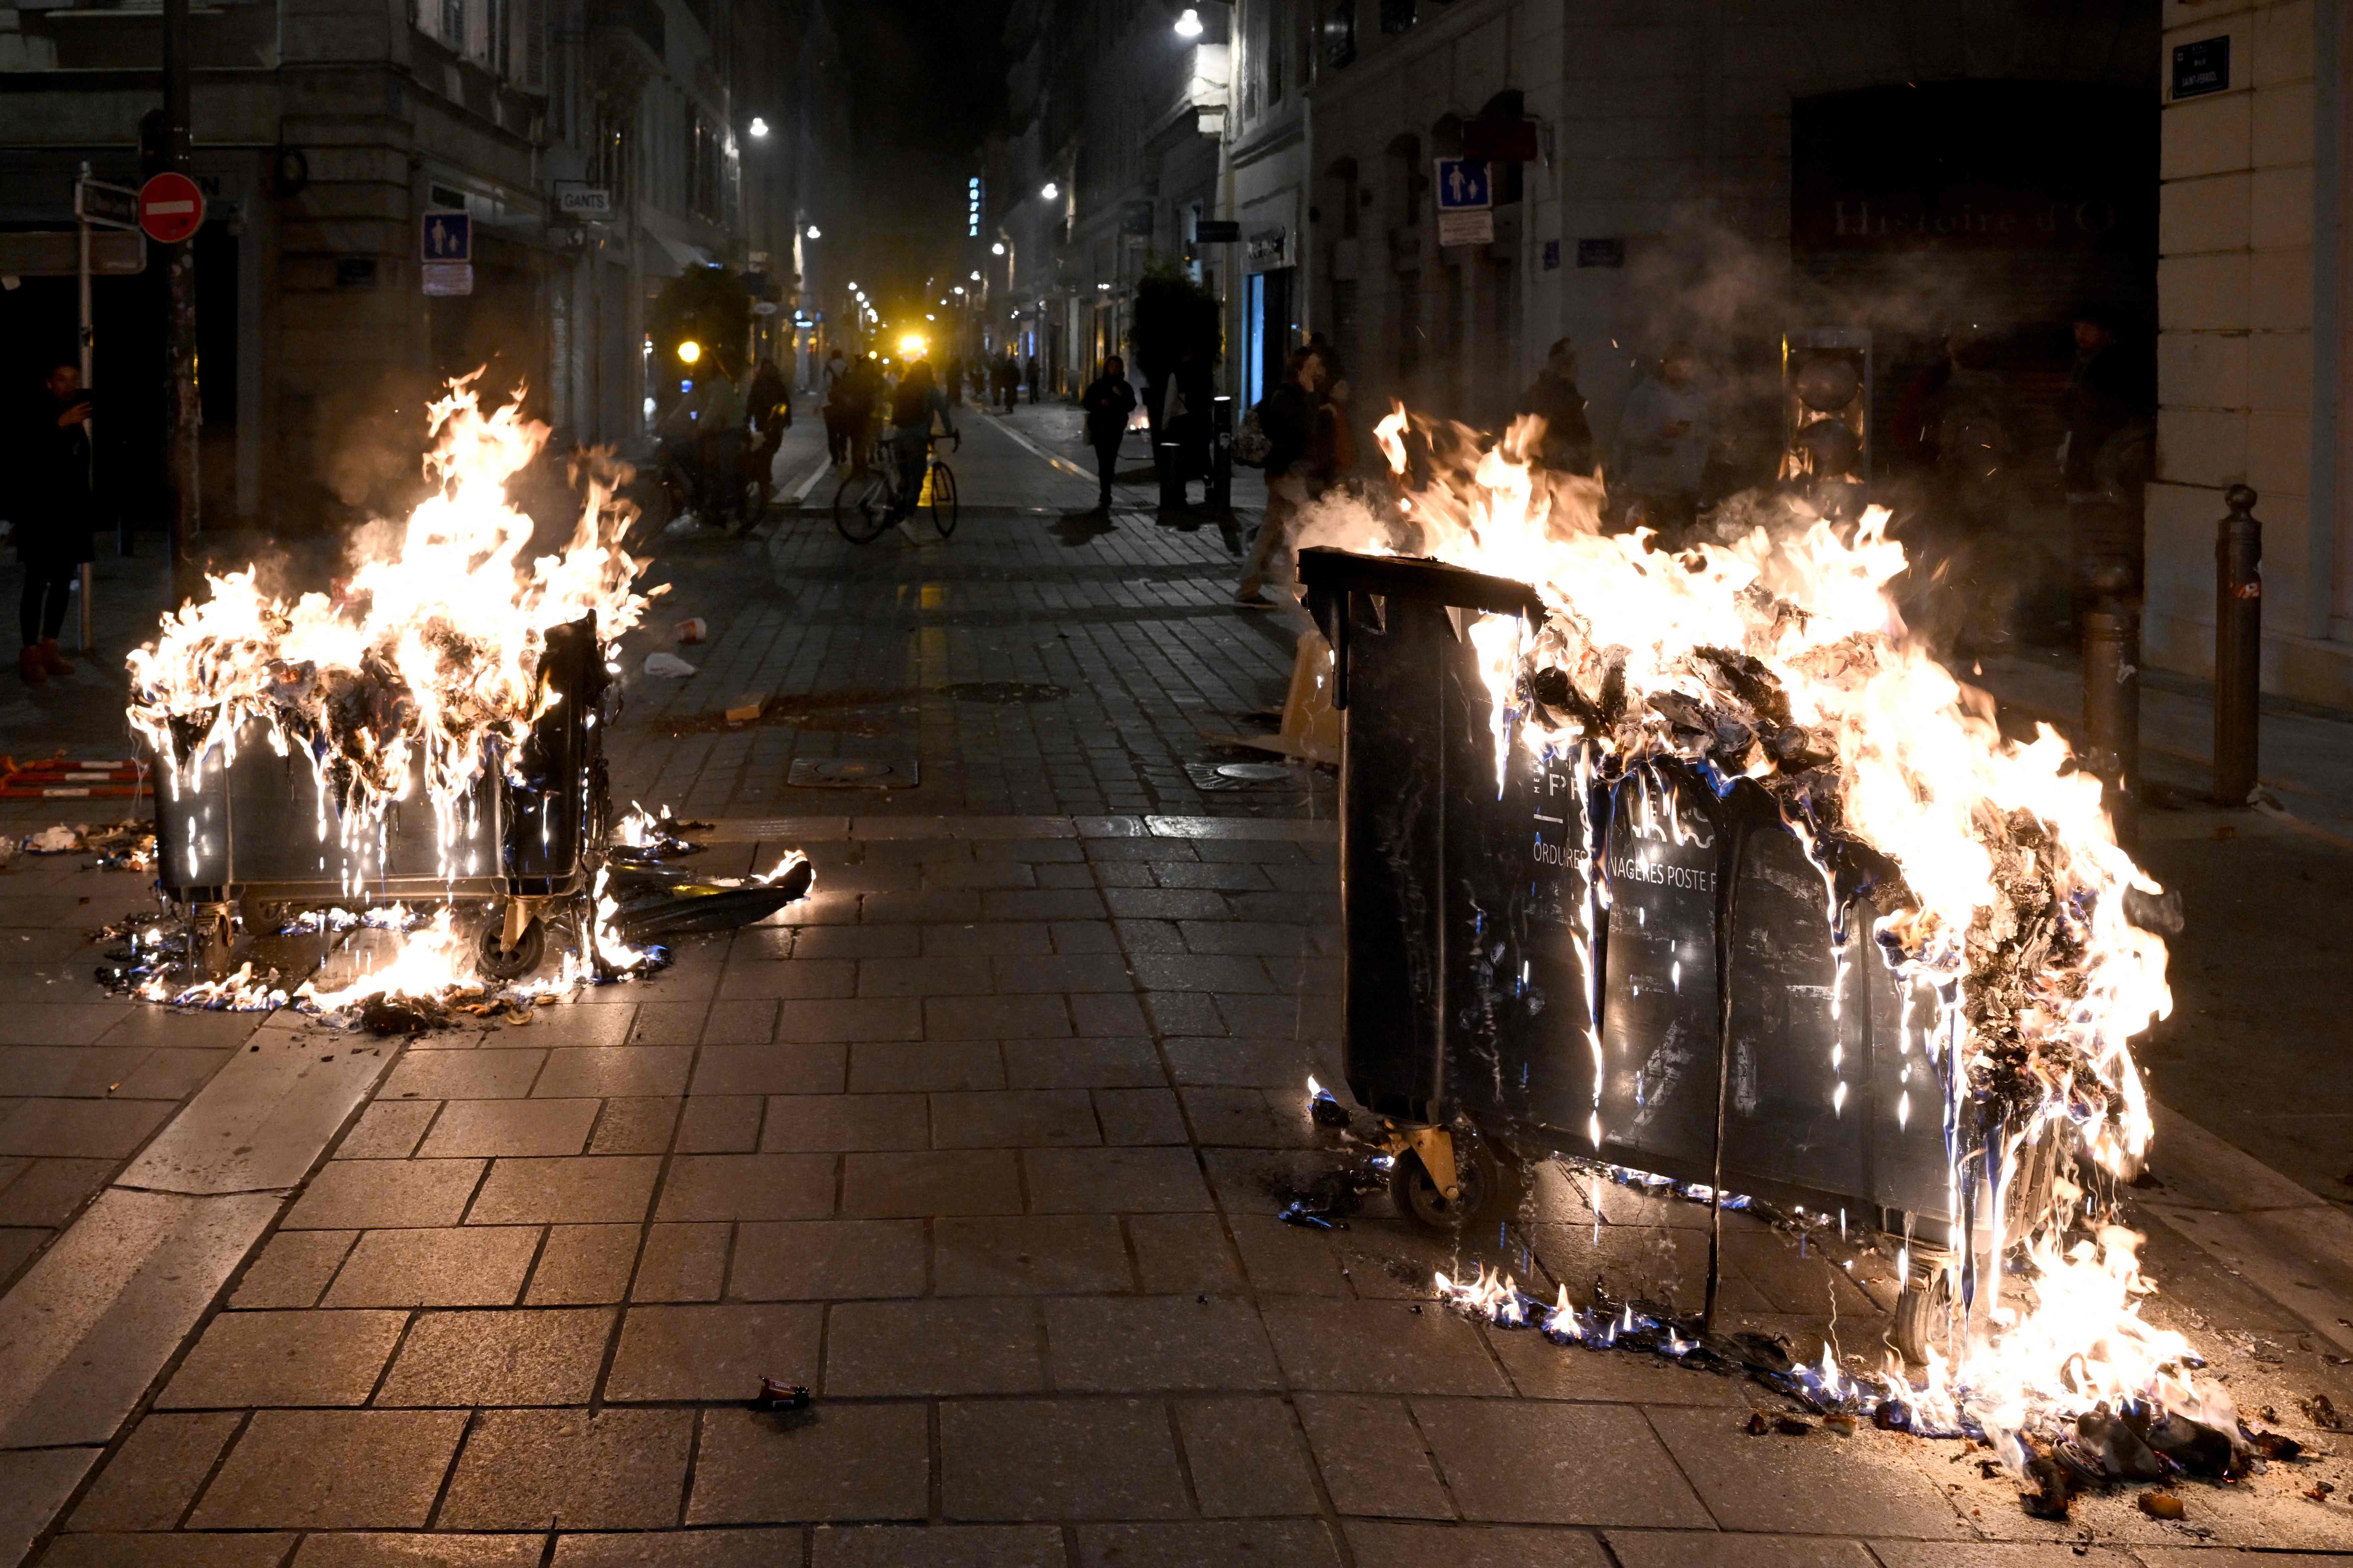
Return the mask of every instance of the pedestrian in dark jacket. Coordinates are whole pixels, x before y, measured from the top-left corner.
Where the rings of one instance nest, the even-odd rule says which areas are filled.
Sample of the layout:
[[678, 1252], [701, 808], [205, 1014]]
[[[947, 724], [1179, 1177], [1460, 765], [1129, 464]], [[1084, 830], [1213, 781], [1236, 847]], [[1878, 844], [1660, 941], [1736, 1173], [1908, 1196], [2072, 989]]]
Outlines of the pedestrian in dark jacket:
[[1336, 408], [1328, 396], [1328, 374], [1324, 360], [1310, 349], [1293, 350], [1286, 363], [1284, 378], [1254, 411], [1270, 445], [1264, 466], [1269, 499], [1253, 548], [1237, 588], [1236, 603], [1258, 606], [1270, 603], [1262, 592], [1264, 575], [1278, 552], [1288, 555], [1299, 512], [1311, 499], [1323, 493], [1338, 474], [1341, 445]]
[[1096, 454], [1102, 491], [1097, 510], [1108, 513], [1120, 447], [1137, 400], [1135, 390], [1127, 379], [1124, 359], [1116, 354], [1106, 357], [1102, 374], [1086, 387], [1080, 399], [1085, 416], [1087, 439]]
[[1542, 467], [1581, 476], [1592, 474], [1593, 439], [1588, 418], [1586, 402], [1577, 384], [1577, 362], [1573, 341], [1565, 337], [1551, 344], [1543, 370], [1521, 395], [1514, 414], [1538, 416], [1545, 421], [1545, 431], [1530, 457]]
[[70, 363], [52, 367], [44, 390], [26, 416], [15, 496], [7, 503], [25, 577], [20, 601], [20, 677], [36, 686], [73, 669], [58, 647], [72, 584], [82, 563], [92, 561], [93, 494], [88, 421], [92, 405], [81, 390], [79, 367]]
[[1038, 359], [1034, 354], [1028, 357], [1023, 371], [1023, 378], [1029, 395], [1029, 401], [1033, 405], [1038, 402], [1040, 387], [1040, 370]]
[[2067, 491], [2083, 494], [2114, 488], [2116, 472], [2136, 467], [2128, 448], [2137, 441], [2145, 446], [2155, 404], [2153, 366], [2144, 354], [2120, 342], [2116, 316], [2095, 305], [2077, 311], [2073, 326], [2077, 353], [2061, 408], [2069, 436], [2062, 471]]

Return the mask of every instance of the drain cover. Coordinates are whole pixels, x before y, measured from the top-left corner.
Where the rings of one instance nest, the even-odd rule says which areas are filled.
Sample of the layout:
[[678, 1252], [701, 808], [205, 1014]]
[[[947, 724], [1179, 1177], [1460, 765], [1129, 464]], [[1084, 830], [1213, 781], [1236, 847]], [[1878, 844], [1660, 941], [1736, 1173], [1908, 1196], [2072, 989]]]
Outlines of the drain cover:
[[1060, 701], [1070, 697], [1068, 689], [1055, 684], [1007, 681], [976, 681], [949, 684], [942, 689], [944, 695], [956, 701], [1002, 705], [1011, 705]]
[[900, 788], [914, 786], [919, 781], [919, 764], [915, 760], [865, 757], [796, 758], [788, 769], [787, 783], [793, 786], [818, 788]]
[[1204, 790], [1238, 790], [1261, 788], [1295, 782], [1294, 771], [1282, 763], [1190, 763], [1184, 764], [1187, 774], [1196, 787]]

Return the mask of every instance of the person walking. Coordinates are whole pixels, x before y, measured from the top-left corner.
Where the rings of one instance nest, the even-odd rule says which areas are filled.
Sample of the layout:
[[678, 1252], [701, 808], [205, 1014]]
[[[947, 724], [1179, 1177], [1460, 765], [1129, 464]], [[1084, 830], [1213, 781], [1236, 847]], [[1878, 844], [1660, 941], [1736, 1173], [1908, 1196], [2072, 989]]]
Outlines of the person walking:
[[1114, 353], [1105, 359], [1101, 374], [1087, 386], [1081, 397], [1089, 445], [1093, 448], [1098, 465], [1101, 491], [1096, 510], [1109, 514], [1120, 446], [1137, 401], [1134, 386], [1128, 381], [1124, 358]]
[[1585, 399], [1577, 384], [1577, 359], [1573, 341], [1564, 336], [1551, 345], [1542, 370], [1519, 398], [1514, 416], [1533, 416], [1544, 420], [1545, 428], [1529, 457], [1540, 467], [1588, 478], [1592, 473], [1593, 442]]
[[1034, 405], [1038, 403], [1040, 390], [1040, 368], [1037, 357], [1033, 353], [1027, 358], [1023, 372], [1023, 379], [1028, 392], [1029, 404]]
[[956, 353], [949, 359], [945, 384], [947, 396], [951, 406], [963, 406], [966, 367], [962, 353]]
[[25, 447], [10, 512], [25, 575], [20, 600], [20, 678], [29, 685], [44, 685], [51, 676], [69, 674], [73, 668], [58, 648], [71, 587], [81, 565], [93, 559], [91, 533], [95, 504], [88, 427], [92, 400], [82, 391], [79, 365], [69, 362], [54, 365], [26, 418]]
[[1286, 362], [1284, 378], [1253, 411], [1270, 445], [1263, 468], [1267, 478], [1268, 501], [1253, 548], [1236, 589], [1236, 604], [1257, 606], [1271, 603], [1262, 592], [1265, 575], [1278, 550], [1289, 555], [1289, 542], [1303, 506], [1330, 485], [1337, 467], [1336, 410], [1327, 395], [1328, 375], [1323, 358], [1307, 348], [1293, 350]]
[[1662, 549], [1680, 548], [1696, 521], [1699, 492], [1710, 445], [1708, 396], [1696, 382], [1696, 361], [1689, 345], [1675, 342], [1661, 357], [1653, 374], [1638, 384], [1629, 396], [1620, 423], [1627, 490], [1632, 500], [1628, 513], [1629, 526], [1646, 526], [1657, 531]]
[[1020, 364], [1008, 347], [997, 366], [998, 395], [1001, 406], [1005, 412], [1011, 412], [1017, 405], [1020, 377]]
[[844, 408], [839, 399], [839, 390], [848, 372], [848, 362], [838, 347], [829, 353], [824, 366], [822, 390], [823, 398], [822, 416], [826, 430], [829, 459], [838, 468], [843, 461], [847, 452], [848, 437]]

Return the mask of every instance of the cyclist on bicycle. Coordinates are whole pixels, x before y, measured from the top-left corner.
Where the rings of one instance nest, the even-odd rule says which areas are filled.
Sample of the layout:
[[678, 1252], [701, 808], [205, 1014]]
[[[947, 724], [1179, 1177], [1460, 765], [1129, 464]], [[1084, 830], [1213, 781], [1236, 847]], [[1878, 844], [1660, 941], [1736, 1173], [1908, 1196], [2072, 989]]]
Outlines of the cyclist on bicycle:
[[912, 541], [916, 538], [910, 521], [920, 500], [928, 461], [934, 416], [950, 436], [957, 435], [946, 396], [937, 384], [928, 358], [918, 358], [909, 366], [892, 395], [891, 417], [893, 427], [892, 447], [900, 482], [894, 517], [902, 534]]

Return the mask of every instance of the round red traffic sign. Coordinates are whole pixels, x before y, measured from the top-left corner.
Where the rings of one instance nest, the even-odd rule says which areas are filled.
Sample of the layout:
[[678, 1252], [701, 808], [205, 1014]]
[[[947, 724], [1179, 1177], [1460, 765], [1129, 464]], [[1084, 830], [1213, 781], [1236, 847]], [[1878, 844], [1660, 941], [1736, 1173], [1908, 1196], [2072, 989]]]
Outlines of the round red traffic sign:
[[170, 244], [187, 240], [196, 233], [205, 220], [206, 202], [202, 189], [187, 176], [172, 171], [154, 174], [139, 190], [138, 218], [141, 228], [156, 243]]

